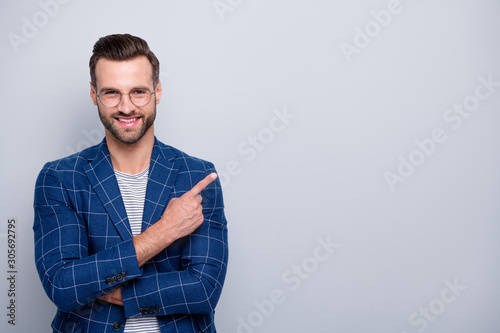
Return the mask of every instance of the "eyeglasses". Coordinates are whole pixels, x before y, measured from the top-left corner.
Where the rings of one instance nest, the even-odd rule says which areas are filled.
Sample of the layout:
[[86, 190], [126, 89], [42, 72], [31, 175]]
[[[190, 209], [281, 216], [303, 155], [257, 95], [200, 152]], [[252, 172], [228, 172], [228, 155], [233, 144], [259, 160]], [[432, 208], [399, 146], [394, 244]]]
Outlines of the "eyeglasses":
[[116, 107], [121, 101], [122, 95], [125, 94], [129, 96], [131, 102], [136, 106], [141, 107], [146, 105], [150, 102], [152, 94], [155, 92], [152, 92], [147, 89], [139, 88], [134, 88], [128, 93], [124, 93], [114, 90], [110, 89], [106, 89], [102, 91], [97, 96], [100, 101], [104, 106], [109, 107]]

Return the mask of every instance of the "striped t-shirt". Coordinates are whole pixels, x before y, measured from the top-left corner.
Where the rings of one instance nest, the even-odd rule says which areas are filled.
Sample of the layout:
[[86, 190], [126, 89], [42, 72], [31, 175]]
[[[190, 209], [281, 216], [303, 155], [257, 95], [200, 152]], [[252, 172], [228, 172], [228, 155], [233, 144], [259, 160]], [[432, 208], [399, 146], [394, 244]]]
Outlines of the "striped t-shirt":
[[[118, 183], [132, 232], [133, 236], [136, 236], [142, 232], [142, 218], [149, 170], [149, 165], [146, 169], [138, 174], [132, 175], [115, 170], [115, 173]], [[148, 317], [128, 318], [126, 321], [124, 333], [160, 333], [160, 330], [156, 316], [146, 316]]]

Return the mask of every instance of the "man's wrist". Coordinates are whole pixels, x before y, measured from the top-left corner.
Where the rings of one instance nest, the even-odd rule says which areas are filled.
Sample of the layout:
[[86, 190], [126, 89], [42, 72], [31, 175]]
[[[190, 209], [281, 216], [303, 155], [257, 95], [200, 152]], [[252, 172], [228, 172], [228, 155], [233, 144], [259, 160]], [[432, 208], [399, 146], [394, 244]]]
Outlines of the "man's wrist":
[[142, 233], [132, 238], [136, 252], [137, 260], [139, 264], [139, 267], [141, 267], [148, 261], [164, 249], [173, 242], [168, 231], [162, 230], [158, 224], [154, 224]]

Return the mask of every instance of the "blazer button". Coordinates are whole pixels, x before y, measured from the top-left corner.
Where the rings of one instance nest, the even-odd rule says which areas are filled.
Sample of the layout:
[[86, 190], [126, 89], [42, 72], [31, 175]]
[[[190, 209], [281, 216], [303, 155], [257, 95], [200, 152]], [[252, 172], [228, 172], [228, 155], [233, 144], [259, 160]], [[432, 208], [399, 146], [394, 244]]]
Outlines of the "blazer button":
[[114, 277], [111, 277], [110, 281], [112, 282], [110, 283], [115, 283], [117, 280], [116, 276], [112, 276]]
[[116, 279], [119, 281], [123, 279], [121, 278], [123, 278], [121, 274], [117, 274], [116, 277]]
[[105, 281], [105, 283], [109, 285], [110, 283], [111, 285], [111, 279], [110, 278], [106, 278]]
[[144, 314], [144, 309], [143, 308], [139, 308], [139, 310], [138, 310], [140, 314]]
[[124, 272], [122, 272], [121, 275], [123, 279], [126, 278], [127, 274]]
[[121, 326], [122, 325], [118, 322], [116, 322], [112, 324], [112, 329], [116, 331], [119, 330], [120, 330]]
[[160, 312], [160, 308], [159, 307], [155, 307], [155, 309], [154, 307], [155, 313], [159, 313]]

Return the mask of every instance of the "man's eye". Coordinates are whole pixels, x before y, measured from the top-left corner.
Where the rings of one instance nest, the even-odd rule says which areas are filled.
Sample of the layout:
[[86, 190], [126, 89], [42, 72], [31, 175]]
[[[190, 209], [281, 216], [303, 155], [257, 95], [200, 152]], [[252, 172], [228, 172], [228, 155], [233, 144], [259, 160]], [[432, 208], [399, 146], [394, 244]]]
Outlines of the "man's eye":
[[146, 91], [141, 89], [136, 89], [132, 91], [132, 94], [135, 95], [139, 95], [146, 94]]
[[106, 91], [105, 90], [104, 95], [111, 96], [119, 94], [119, 93], [115, 91], [109, 90], [110, 91]]

